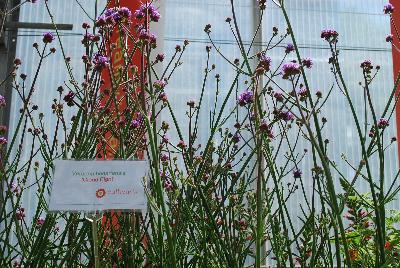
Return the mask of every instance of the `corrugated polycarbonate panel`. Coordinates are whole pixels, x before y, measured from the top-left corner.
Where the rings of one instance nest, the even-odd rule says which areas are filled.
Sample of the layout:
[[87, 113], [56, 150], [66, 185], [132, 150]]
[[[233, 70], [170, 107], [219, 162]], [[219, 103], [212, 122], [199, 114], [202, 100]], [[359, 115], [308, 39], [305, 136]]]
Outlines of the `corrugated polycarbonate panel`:
[[[385, 43], [385, 36], [391, 32], [389, 17], [382, 12], [384, 4], [388, 1], [378, 0], [359, 1], [337, 0], [286, 0], [285, 5], [303, 58], [310, 57], [314, 63], [312, 69], [307, 71], [308, 80], [311, 94], [315, 94], [317, 90], [321, 90], [325, 96], [336, 82], [328, 64], [330, 52], [327, 42], [319, 37], [322, 29], [335, 29], [339, 34], [340, 64], [351, 97], [364, 131], [364, 91], [359, 84], [363, 79], [360, 63], [367, 59], [371, 60], [374, 66], [379, 64], [381, 68], [377, 77], [370, 87], [373, 102], [378, 119], [383, 111], [393, 87], [392, 53], [390, 43]], [[355, 175], [354, 169], [345, 162], [345, 158], [354, 166], [358, 166], [362, 158], [361, 149], [355, 123], [344, 94], [335, 86], [321, 113], [328, 121], [322, 133], [325, 139], [329, 139], [328, 150], [329, 157], [336, 163], [338, 170], [350, 181]], [[270, 1], [264, 17], [263, 28], [263, 42], [269, 41], [273, 26], [277, 26], [282, 34], [286, 29], [286, 24], [281, 10]], [[312, 166], [311, 148], [310, 143], [303, 140], [294, 152], [301, 154], [305, 148], [308, 152], [299, 166], [303, 173], [302, 181], [306, 193], [310, 198], [312, 190], [311, 170]], [[385, 182], [387, 189], [395, 177], [399, 167], [398, 163], [397, 144], [395, 143], [387, 148], [384, 168]], [[288, 201], [289, 212], [297, 230], [301, 223], [296, 216], [303, 217], [300, 207], [306, 209], [303, 193], [299, 190]], [[395, 116], [390, 119], [390, 125], [385, 132], [385, 144], [390, 144], [390, 137], [396, 137]], [[278, 65], [284, 54], [284, 47], [268, 52], [272, 60], [273, 67]], [[374, 179], [379, 182], [379, 162], [377, 157], [372, 157], [370, 162]], [[361, 193], [370, 192], [369, 184], [360, 177], [355, 185]], [[333, 172], [337, 193], [342, 192], [338, 172]], [[278, 166], [282, 166], [286, 159], [282, 150], [277, 162]], [[292, 90], [288, 83], [278, 79], [278, 83], [283, 89]], [[370, 130], [373, 122], [372, 115], [367, 113], [368, 131]], [[395, 200], [387, 208], [400, 208], [399, 200]], [[285, 61], [296, 59], [296, 55], [292, 52]], [[283, 184], [294, 181], [290, 173]], [[294, 140], [293, 129], [289, 139]], [[288, 39], [283, 45], [292, 42]]]
[[[63, 1], [48, 1], [49, 8], [51, 13], [54, 17], [55, 23], [73, 24], [73, 31], [60, 31], [60, 36], [66, 56], [71, 58], [71, 62], [72, 72], [75, 80], [79, 83], [83, 82], [84, 71], [81, 56], [85, 54], [85, 50], [81, 43], [83, 31], [81, 27], [83, 22], [92, 22], [88, 16], [95, 17], [95, 3], [97, 2], [99, 7], [99, 13], [105, 6], [106, 0], [99, 1], [93, 0], [82, 1], [82, 7], [86, 9], [88, 15], [82, 10], [77, 1], [73, 0]], [[56, 38], [47, 48], [55, 47], [57, 51], [44, 59], [44, 60], [37, 79], [31, 103], [40, 106], [34, 117], [36, 126], [39, 124], [38, 113], [40, 112], [44, 113], [43, 123], [50, 138], [56, 126], [56, 116], [52, 114], [51, 106], [54, 98], [58, 99], [57, 87], [65, 84], [70, 84], [70, 78], [61, 52], [61, 48]], [[19, 29], [18, 34], [16, 53], [16, 57], [20, 57], [23, 63], [19, 72], [27, 74], [26, 85], [30, 86], [32, 82], [39, 63], [40, 58], [35, 50], [31, 45], [35, 42], [39, 44], [39, 50], [43, 49], [42, 35], [46, 30]], [[35, 4], [28, 3], [22, 6], [20, 13], [20, 22], [26, 22], [51, 23], [50, 17], [47, 11], [43, 1], [39, 1]], [[25, 191], [22, 204], [26, 211], [27, 219], [31, 219], [35, 211], [37, 202], [36, 191], [37, 183], [36, 185], [33, 173], [28, 176], [26, 185], [33, 185], [30, 189]], [[13, 97], [11, 105], [9, 130], [13, 130], [16, 126], [20, 116], [19, 109], [24, 106], [16, 92], [13, 92]], [[32, 142], [31, 135], [27, 135], [22, 145], [23, 149], [20, 165], [21, 166], [29, 159]], [[65, 118], [70, 118], [72, 114], [72, 109], [65, 109]], [[63, 138], [61, 135], [58, 140], [62, 142]], [[27, 127], [32, 127], [29, 121]], [[19, 141], [21, 134], [16, 140]], [[9, 136], [12, 137], [12, 131]], [[28, 92], [29, 88], [25, 90]]]

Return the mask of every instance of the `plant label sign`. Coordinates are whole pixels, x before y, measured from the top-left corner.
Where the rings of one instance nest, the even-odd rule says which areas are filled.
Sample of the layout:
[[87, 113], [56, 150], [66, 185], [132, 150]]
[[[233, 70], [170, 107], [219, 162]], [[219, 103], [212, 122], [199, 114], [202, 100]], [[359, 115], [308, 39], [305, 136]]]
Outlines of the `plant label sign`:
[[99, 160], [93, 161], [55, 160], [54, 177], [49, 205], [49, 211], [78, 211], [89, 212], [109, 210], [146, 210], [147, 206], [147, 201], [143, 184], [143, 177], [146, 177], [148, 172], [148, 166], [146, 161], [122, 161], [124, 160], [103, 161]]

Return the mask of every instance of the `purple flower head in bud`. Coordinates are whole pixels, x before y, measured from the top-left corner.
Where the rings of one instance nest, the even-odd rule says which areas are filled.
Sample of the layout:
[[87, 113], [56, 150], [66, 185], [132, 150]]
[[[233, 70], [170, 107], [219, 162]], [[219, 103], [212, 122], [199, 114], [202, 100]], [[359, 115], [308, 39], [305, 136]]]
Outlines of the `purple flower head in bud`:
[[141, 29], [139, 32], [139, 39], [143, 40], [147, 40], [151, 37], [150, 36], [149, 32], [145, 29]]
[[132, 120], [131, 126], [135, 129], [140, 127], [141, 124], [140, 121], [136, 120], [138, 119], [133, 119], [135, 120]]
[[269, 138], [273, 139], [274, 137], [274, 136], [271, 126], [268, 124], [266, 119], [262, 119], [259, 127], [261, 132], [264, 133], [266, 133]]
[[107, 24], [106, 17], [104, 14], [100, 16], [99, 16], [96, 21], [95, 25], [101, 27], [101, 26], [105, 26]]
[[283, 79], [287, 79], [291, 76], [295, 75], [300, 74], [300, 66], [298, 63], [290, 62], [285, 64], [284, 64], [282, 68], [282, 72], [283, 76], [282, 77]]
[[309, 92], [307, 88], [303, 87], [299, 89], [298, 88], [297, 93], [300, 97], [300, 98], [304, 98], [308, 95], [308, 91]]
[[156, 60], [160, 62], [161, 62], [165, 59], [165, 55], [163, 54], [159, 54], [156, 56]]
[[275, 94], [273, 95], [276, 100], [280, 102], [282, 102], [284, 100], [284, 96], [283, 92], [279, 91], [273, 93]]
[[378, 127], [382, 129], [383, 129], [389, 126], [389, 122], [388, 120], [384, 118], [380, 118], [378, 122]]
[[163, 185], [166, 191], [169, 191], [173, 190], [173, 186], [171, 181], [168, 179], [167, 179], [164, 181], [164, 185]]
[[294, 120], [294, 115], [289, 111], [288, 111], [277, 110], [273, 112], [278, 119], [283, 120], [286, 122]]
[[142, 4], [139, 9], [140, 11], [145, 12], [147, 9], [149, 13], [151, 13], [155, 11], [156, 9], [156, 7], [151, 3], [144, 3], [146, 4]]
[[161, 92], [158, 97], [158, 99], [163, 101], [164, 102], [168, 100], [167, 94], [165, 92]]
[[394, 11], [394, 7], [391, 3], [387, 3], [384, 7], [383, 12], [386, 14], [392, 14]]
[[241, 139], [241, 137], [239, 133], [237, 132], [232, 136], [232, 140], [234, 143], [238, 143]]
[[9, 186], [9, 190], [13, 193], [17, 195], [18, 195], [19, 191], [20, 193], [20, 188], [17, 183], [12, 182]]
[[302, 171], [298, 169], [297, 169], [293, 171], [293, 177], [296, 178], [301, 178], [302, 174]]
[[162, 162], [165, 162], [169, 160], [170, 159], [168, 155], [166, 154], [162, 154], [160, 158]]
[[0, 145], [8, 144], [7, 143], [7, 139], [4, 137], [0, 137]]
[[135, 115], [135, 119], [133, 120], [132, 121], [131, 126], [135, 129], [139, 127], [143, 124], [143, 119], [144, 121], [142, 114], [139, 112], [138, 111]]
[[166, 82], [161, 80], [156, 80], [153, 84], [153, 85], [156, 90], [161, 90], [165, 88], [166, 84]]
[[366, 69], [364, 68], [371, 69], [372, 67], [372, 62], [369, 60], [364, 60], [360, 65], [360, 67]]
[[238, 99], [238, 103], [240, 106], [244, 106], [253, 102], [253, 92], [247, 89], [239, 95]]
[[149, 38], [149, 40], [151, 44], [155, 44], [157, 40], [157, 38], [155, 34], [154, 33], [150, 33]]
[[101, 53], [96, 53], [93, 57], [94, 69], [97, 71], [101, 71], [109, 65], [109, 61], [108, 58], [100, 54]]
[[291, 44], [287, 44], [285, 47], [285, 53], [287, 53], [287, 54], [295, 50], [294, 45], [290, 43]]
[[186, 145], [184, 141], [182, 140], [181, 139], [177, 145], [178, 148], [182, 149], [182, 150], [186, 148]]
[[394, 35], [390, 34], [388, 36], [387, 34], [386, 41], [387, 42], [393, 42], [393, 36]]
[[75, 94], [71, 91], [70, 90], [68, 94], [63, 97], [65, 98], [63, 98], [66, 103], [67, 101], [67, 105], [69, 106], [73, 106], [74, 104], [74, 100], [73, 102]]
[[249, 120], [252, 121], [254, 121], [256, 118], [256, 114], [253, 112], [252, 111], [249, 117]]
[[25, 209], [23, 208], [17, 208], [15, 212], [16, 217], [18, 220], [22, 220], [25, 216]]
[[334, 43], [336, 42], [339, 34], [338, 33], [338, 32], [332, 29], [323, 29], [321, 33], [321, 38], [322, 38], [326, 40], [331, 43], [331, 42]]
[[6, 105], [6, 101], [4, 96], [0, 95], [0, 107], [5, 107]]
[[143, 19], [145, 17], [145, 13], [144, 12], [140, 10], [136, 10], [134, 13], [134, 17], [139, 20]]
[[161, 171], [160, 172], [160, 177], [163, 179], [167, 179], [169, 177], [168, 173]]
[[95, 40], [95, 35], [94, 35], [90, 33], [85, 33], [83, 39], [82, 38], [81, 43], [85, 45], [89, 45], [89, 43]]
[[45, 219], [43, 218], [39, 218], [37, 221], [37, 225], [41, 226], [45, 223]]
[[261, 131], [264, 131], [268, 129], [269, 127], [269, 126], [266, 119], [262, 119], [262, 120], [259, 127]]
[[54, 35], [50, 32], [47, 32], [43, 34], [43, 39], [42, 39], [44, 43], [50, 43], [55, 39]]
[[306, 58], [302, 60], [302, 63], [305, 67], [310, 69], [312, 67], [313, 63], [311, 59], [312, 58]]
[[167, 136], [165, 135], [163, 135], [162, 138], [162, 142], [166, 144], [169, 143], [169, 140]]

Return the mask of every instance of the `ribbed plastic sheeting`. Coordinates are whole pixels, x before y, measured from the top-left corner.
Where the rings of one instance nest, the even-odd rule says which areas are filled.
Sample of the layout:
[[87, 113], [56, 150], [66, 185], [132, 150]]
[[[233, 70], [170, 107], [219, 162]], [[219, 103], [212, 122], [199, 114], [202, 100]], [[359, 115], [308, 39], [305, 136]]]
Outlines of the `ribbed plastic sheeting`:
[[[338, 0], [286, 0], [285, 4], [303, 58], [310, 57], [314, 63], [312, 70], [307, 70], [310, 93], [314, 95], [320, 89], [325, 97], [335, 81], [328, 62], [330, 51], [327, 42], [319, 37], [322, 29], [335, 29], [339, 34], [340, 64], [352, 100], [364, 131], [364, 91], [358, 83], [363, 80], [362, 70], [359, 65], [366, 59], [371, 60], [374, 66], [380, 65], [381, 69], [370, 89], [377, 116], [381, 115], [385, 107], [393, 86], [392, 52], [390, 43], [386, 43], [385, 36], [391, 33], [389, 16], [383, 14], [383, 6], [389, 1], [375, 0], [358, 1]], [[362, 157], [356, 126], [344, 94], [335, 86], [330, 97], [321, 113], [328, 120], [323, 132], [324, 137], [329, 139], [328, 150], [328, 155], [337, 165], [338, 170], [350, 181], [356, 173], [343, 159], [347, 159], [352, 165], [357, 167]], [[281, 33], [285, 32], [287, 27], [281, 10], [269, 1], [263, 24], [263, 42], [268, 41], [272, 33], [272, 26], [278, 27]], [[311, 198], [312, 188], [311, 170], [312, 166], [311, 148], [310, 142], [301, 141], [295, 153], [303, 154], [305, 148], [308, 152], [299, 167], [303, 172], [302, 180], [306, 194]], [[399, 168], [398, 164], [397, 143], [393, 143], [386, 151], [385, 164], [385, 185], [389, 187]], [[300, 207], [308, 211], [300, 188], [288, 201], [288, 209], [297, 231], [301, 223], [296, 216], [303, 217]], [[396, 128], [395, 115], [390, 120], [390, 126], [385, 131], [385, 144], [390, 144], [390, 137], [396, 137]], [[268, 55], [272, 58], [273, 67], [278, 65], [284, 55], [284, 48], [272, 50]], [[360, 177], [355, 185], [360, 193], [370, 192], [368, 183]], [[379, 182], [379, 162], [377, 157], [370, 161], [374, 178]], [[333, 172], [337, 193], [342, 192], [338, 172]], [[285, 148], [278, 158], [278, 167], [283, 165], [286, 159], [283, 153], [288, 148]], [[368, 112], [368, 132], [373, 124], [372, 115]], [[292, 173], [282, 182], [282, 186], [293, 181]], [[395, 200], [388, 207], [400, 209], [399, 201]], [[285, 89], [291, 89], [288, 83], [282, 80], [278, 83]], [[293, 51], [287, 58], [286, 62], [297, 58]], [[293, 143], [296, 135], [293, 134], [288, 137]]]
[[[51, 47], [55, 47], [57, 51], [53, 54], [44, 59], [35, 87], [35, 91], [32, 98], [31, 103], [39, 106], [38, 112], [34, 112], [35, 124], [39, 126], [38, 113], [43, 111], [44, 115], [43, 122], [48, 136], [51, 138], [56, 126], [56, 117], [52, 112], [51, 106], [54, 98], [58, 99], [57, 86], [63, 86], [67, 90], [63, 83], [70, 84], [70, 79], [57, 38], [48, 46], [47, 50]], [[81, 26], [83, 22], [92, 22], [79, 6], [77, 1], [73, 0], [63, 1], [48, 1], [48, 5], [56, 23], [60, 23], [73, 24], [73, 31], [60, 31], [61, 38], [66, 57], [71, 57], [71, 64], [75, 80], [79, 83], [83, 83], [84, 67], [81, 58], [84, 53], [85, 55], [85, 50], [81, 43], [82, 35], [84, 31]], [[50, 30], [42, 30], [20, 29], [18, 33], [16, 53], [16, 57], [21, 58], [23, 63], [19, 72], [27, 74], [26, 85], [30, 86], [33, 80], [39, 61], [39, 57], [32, 45], [35, 42], [39, 44], [39, 50], [43, 49], [42, 34]], [[20, 13], [20, 22], [52, 23], [43, 1], [39, 1], [35, 4], [28, 3], [22, 6]], [[36, 209], [37, 203], [37, 198], [36, 194], [37, 186], [33, 172], [28, 175], [26, 186], [31, 185], [33, 186], [24, 191], [22, 206], [25, 208], [27, 225], [31, 221]], [[17, 93], [13, 92], [10, 115], [9, 129], [13, 130], [16, 126], [20, 117], [19, 111], [23, 104]], [[22, 167], [29, 158], [32, 144], [32, 137], [28, 132], [22, 146], [23, 148], [21, 160], [18, 166]], [[94, 18], [94, 6], [97, 1], [100, 12], [105, 6], [105, 0], [98, 1], [94, 0], [81, 1], [83, 6], [91, 17]], [[73, 109], [64, 109], [65, 114], [65, 118], [69, 119], [72, 115]], [[58, 139], [61, 144], [63, 141], [63, 137], [59, 135]], [[18, 146], [21, 135], [19, 135], [16, 141]], [[24, 174], [19, 174], [21, 180]], [[29, 120], [27, 127], [31, 127]], [[12, 137], [12, 131], [9, 136]], [[15, 150], [12, 155], [15, 155]], [[25, 90], [28, 92], [29, 88]]]

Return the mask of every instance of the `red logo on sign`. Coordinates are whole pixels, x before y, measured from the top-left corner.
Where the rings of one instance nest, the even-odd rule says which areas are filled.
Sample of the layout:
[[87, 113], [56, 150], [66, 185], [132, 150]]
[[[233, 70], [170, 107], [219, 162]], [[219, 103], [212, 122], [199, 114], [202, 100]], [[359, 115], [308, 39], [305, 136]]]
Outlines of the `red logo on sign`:
[[101, 198], [105, 196], [106, 192], [105, 190], [101, 188], [102, 189], [98, 189], [96, 192], [96, 197], [100, 199]]

